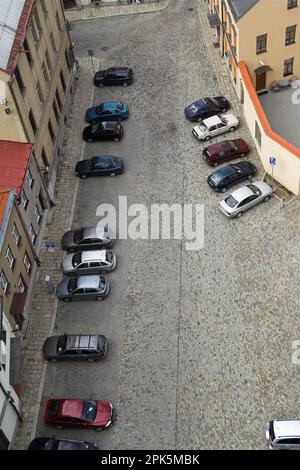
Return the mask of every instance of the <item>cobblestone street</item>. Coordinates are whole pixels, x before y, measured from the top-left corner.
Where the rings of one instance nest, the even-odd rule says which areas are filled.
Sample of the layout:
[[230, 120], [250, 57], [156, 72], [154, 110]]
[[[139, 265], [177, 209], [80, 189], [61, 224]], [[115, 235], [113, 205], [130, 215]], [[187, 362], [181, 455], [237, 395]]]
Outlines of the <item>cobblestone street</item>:
[[[63, 254], [58, 247], [54, 255], [42, 250], [42, 263], [30, 313], [31, 320], [23, 354], [24, 422], [14, 446], [24, 449], [35, 433], [36, 421], [38, 435], [53, 435], [53, 430], [43, 423], [41, 405], [49, 397], [110, 399], [117, 408], [117, 421], [111, 428], [99, 435], [92, 431], [64, 430], [55, 434], [94, 441], [103, 449], [265, 449], [265, 427], [270, 419], [299, 416], [298, 389], [299, 366], [292, 364], [292, 341], [299, 340], [299, 286], [300, 237], [298, 232], [300, 202], [295, 198], [282, 209], [276, 197], [246, 213], [241, 219], [227, 220], [216, 205], [224, 196], [213, 192], [205, 180], [213, 170], [204, 163], [201, 153], [205, 145], [196, 141], [191, 132], [193, 125], [185, 120], [183, 108], [200, 97], [223, 95], [231, 102], [231, 110], [241, 121], [237, 131], [213, 140], [244, 138], [251, 147], [250, 159], [258, 168], [256, 179], [263, 179], [264, 172], [243, 117], [243, 112], [228, 77], [226, 65], [212, 44], [214, 31], [207, 25], [207, 4], [194, 0], [173, 0], [167, 9], [152, 13], [72, 23], [72, 38], [81, 67], [80, 79], [76, 87], [57, 188], [57, 198], [51, 225], [47, 225], [44, 240], [54, 240], [59, 247], [61, 236], [67, 228], [97, 224], [96, 210], [100, 203], [118, 204], [118, 195], [128, 195], [128, 204], [175, 203], [199, 203], [204, 205], [205, 219], [204, 249], [188, 252], [181, 240], [117, 240], [114, 249], [118, 258], [118, 268], [111, 276], [111, 292], [104, 302], [81, 302], [59, 305], [52, 295], [47, 293], [43, 281], [46, 274], [50, 274], [56, 283], [60, 279], [59, 264]], [[45, 336], [54, 333], [98, 331], [110, 339], [109, 355], [103, 364], [71, 364], [43, 365], [40, 351]], [[130, 108], [130, 119], [124, 122], [124, 138], [120, 143], [82, 144], [83, 114], [93, 98], [95, 104], [112, 99], [127, 102]], [[76, 181], [73, 170], [76, 160], [105, 152], [125, 157], [125, 174], [117, 177]], [[86, 51], [94, 48], [96, 69], [125, 64], [133, 67], [136, 80], [128, 89], [95, 89], [91, 84], [92, 69]], [[41, 373], [45, 378], [45, 386], [39, 384]]]

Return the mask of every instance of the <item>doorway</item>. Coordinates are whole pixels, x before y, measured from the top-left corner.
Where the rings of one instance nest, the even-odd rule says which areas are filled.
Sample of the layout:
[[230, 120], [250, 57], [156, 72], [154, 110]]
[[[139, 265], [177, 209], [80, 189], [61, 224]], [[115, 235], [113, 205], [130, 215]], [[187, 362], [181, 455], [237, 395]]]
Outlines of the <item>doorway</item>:
[[258, 91], [266, 89], [266, 72], [264, 72], [260, 74], [256, 74], [256, 91]]

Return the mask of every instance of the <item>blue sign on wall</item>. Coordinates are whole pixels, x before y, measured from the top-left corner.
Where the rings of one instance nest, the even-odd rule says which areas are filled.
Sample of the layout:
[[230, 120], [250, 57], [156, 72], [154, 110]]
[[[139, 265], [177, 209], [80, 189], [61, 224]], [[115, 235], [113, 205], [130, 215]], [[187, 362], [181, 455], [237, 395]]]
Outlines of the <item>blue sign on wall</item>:
[[274, 157], [269, 157], [269, 162], [272, 167], [274, 167], [276, 164], [276, 158]]

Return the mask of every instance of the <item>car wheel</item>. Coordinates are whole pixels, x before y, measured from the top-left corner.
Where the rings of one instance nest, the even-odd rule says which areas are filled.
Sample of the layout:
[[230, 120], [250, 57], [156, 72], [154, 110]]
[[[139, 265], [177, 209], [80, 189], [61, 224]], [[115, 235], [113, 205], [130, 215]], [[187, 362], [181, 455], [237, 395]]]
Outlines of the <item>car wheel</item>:
[[103, 297], [99, 296], [98, 297], [97, 295], [96, 300], [101, 301], [103, 300]]
[[271, 196], [270, 197], [269, 195], [265, 197], [263, 201], [264, 202], [268, 202], [270, 200]]
[[243, 213], [241, 210], [240, 213], [239, 211], [236, 215], [236, 218], [238, 218], [242, 217]]
[[87, 177], [86, 175], [82, 175], [80, 176], [82, 180], [83, 179]]
[[53, 358], [48, 361], [52, 363], [56, 363], [59, 361], [57, 359]]
[[111, 177], [115, 177], [117, 175], [115, 173], [111, 173], [110, 175]]
[[69, 302], [72, 300], [69, 298], [63, 298], [63, 301], [65, 302]]
[[211, 139], [211, 137], [210, 136], [206, 136], [204, 140], [207, 141]]
[[125, 88], [128, 87], [128, 83], [126, 82], [124, 82], [123, 84], [123, 88], [124, 86]]
[[223, 187], [221, 190], [222, 193], [225, 193], [227, 191], [227, 187]]
[[121, 140], [119, 139], [121, 138], [118, 137], [114, 138], [115, 143], [116, 142], [119, 142]]
[[86, 140], [90, 143], [92, 143], [94, 141], [90, 138], [89, 138]]
[[235, 128], [237, 127], [233, 126], [228, 130], [231, 132], [235, 131], [237, 129]]

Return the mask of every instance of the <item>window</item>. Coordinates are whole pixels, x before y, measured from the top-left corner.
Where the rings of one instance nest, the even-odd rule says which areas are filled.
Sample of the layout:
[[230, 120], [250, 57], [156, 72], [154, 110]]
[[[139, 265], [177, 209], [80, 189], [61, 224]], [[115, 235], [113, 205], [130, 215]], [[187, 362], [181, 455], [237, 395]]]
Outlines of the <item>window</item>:
[[285, 45], [289, 45], [295, 43], [296, 31], [296, 25], [294, 25], [286, 28]]
[[32, 269], [32, 265], [28, 256], [27, 253], [25, 253], [23, 261], [25, 268], [27, 273], [30, 273]]
[[44, 102], [44, 98], [41, 90], [39, 81], [38, 80], [36, 87], [36, 91], [41, 105]]
[[25, 51], [27, 58], [29, 66], [31, 66], [33, 62], [32, 56], [31, 53], [27, 40], [25, 39], [23, 43], [23, 47]]
[[37, 236], [34, 230], [32, 225], [30, 225], [29, 233], [32, 243], [35, 244], [36, 242]]
[[53, 110], [57, 123], [59, 123], [59, 116], [60, 118], [59, 114], [55, 100], [53, 102]]
[[52, 32], [50, 35], [50, 40], [52, 48], [55, 54], [57, 53], [57, 51], [53, 36]]
[[36, 46], [39, 41], [40, 36], [40, 32], [37, 25], [36, 19], [36, 15], [33, 15], [31, 24], [30, 25], [30, 31], [31, 31], [34, 44], [35, 44]]
[[34, 116], [32, 112], [32, 110], [30, 110], [29, 114], [29, 118], [34, 135], [35, 133], [36, 135], [37, 127], [36, 122]]
[[51, 76], [51, 71], [52, 69], [50, 60], [49, 55], [47, 49], [45, 53], [45, 58], [47, 66], [48, 71], [50, 76]]
[[46, 208], [46, 207], [43, 196], [42, 195], [41, 190], [38, 197], [40, 205], [40, 206], [42, 210], [42, 212], [44, 212]]
[[38, 207], [36, 205], [34, 213], [35, 214], [37, 223], [40, 224], [42, 220], [42, 215]]
[[48, 70], [47, 70], [44, 62], [43, 61], [42, 68], [42, 73], [43, 71], [44, 78], [47, 84], [49, 81], [49, 77]]
[[287, 4], [287, 8], [290, 9], [296, 7], [297, 7], [298, 1], [299, 0], [288, 0]]
[[56, 21], [58, 29], [61, 33], [62, 30], [61, 23], [58, 12], [57, 12], [55, 16]]
[[259, 145], [260, 147], [261, 145], [261, 132], [259, 127], [256, 121], [255, 122], [255, 137]]
[[57, 102], [60, 112], [62, 108], [62, 105], [60, 97], [58, 90], [57, 89], [55, 93]]
[[21, 195], [21, 201], [22, 205], [24, 208], [26, 210], [28, 206], [29, 201], [24, 190], [22, 190]]
[[70, 60], [68, 55], [68, 51], [66, 48], [65, 52], [65, 56], [67, 67], [70, 71], [71, 65]]
[[293, 74], [293, 64], [294, 58], [289, 58], [291, 59], [286, 59], [284, 62], [284, 68], [283, 75], [285, 76]]
[[9, 284], [5, 274], [3, 270], [1, 268], [0, 271], [0, 286], [1, 286], [4, 293], [5, 293], [9, 290], [8, 289]]
[[54, 144], [55, 140], [55, 136], [54, 134], [52, 125], [50, 119], [48, 123], [48, 128], [51, 139], [53, 144]]
[[25, 89], [25, 87], [22, 79], [20, 73], [18, 66], [17, 66], [14, 73], [16, 79], [20, 90], [20, 92], [22, 95]]
[[12, 234], [16, 242], [16, 245], [19, 246], [21, 239], [21, 237], [19, 233], [15, 224], [13, 225]]
[[64, 78], [62, 71], [60, 71], [60, 79], [62, 87], [65, 93], [66, 89], [66, 86]]
[[267, 51], [267, 34], [262, 34], [264, 35], [257, 36], [256, 39], [256, 54], [259, 54]]
[[31, 188], [33, 187], [34, 181], [34, 180], [31, 173], [30, 169], [28, 169], [26, 175], [26, 180], [28, 184], [30, 187]]
[[37, 33], [38, 33], [39, 38], [40, 38], [42, 31], [41, 25], [39, 17], [37, 10], [36, 10], [33, 16], [33, 21], [35, 25]]
[[24, 293], [26, 290], [26, 285], [22, 278], [21, 274], [17, 283], [17, 286], [19, 290], [19, 292]]
[[9, 265], [12, 270], [14, 269], [15, 262], [16, 260], [13, 255], [12, 251], [8, 245], [8, 247], [6, 253], [6, 255], [5, 255]]

